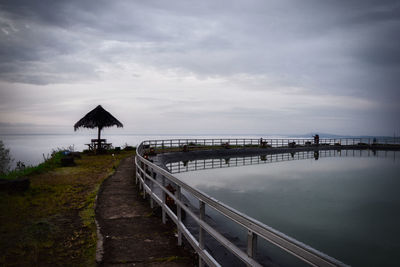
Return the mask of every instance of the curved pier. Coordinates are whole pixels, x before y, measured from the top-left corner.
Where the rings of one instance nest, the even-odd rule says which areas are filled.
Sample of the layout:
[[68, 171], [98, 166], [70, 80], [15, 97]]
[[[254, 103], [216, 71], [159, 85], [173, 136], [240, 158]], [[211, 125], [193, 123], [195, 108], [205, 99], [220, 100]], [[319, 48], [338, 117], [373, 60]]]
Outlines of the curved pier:
[[[313, 140], [301, 139], [217, 139], [154, 140], [142, 142], [137, 150], [136, 164], [137, 168], [136, 180], [143, 192], [144, 198], [147, 194], [151, 196], [150, 201], [152, 207], [156, 202], [162, 209], [162, 221], [166, 223], [167, 215], [178, 227], [178, 244], [182, 244], [182, 237], [185, 237], [199, 255], [199, 265], [221, 266], [205, 247], [205, 231], [248, 266], [261, 266], [255, 259], [257, 247], [257, 239], [262, 238], [313, 266], [345, 266], [347, 265], [274, 229], [252, 218], [189, 186], [177, 178], [165, 168], [165, 164], [168, 160], [167, 154], [182, 156], [187, 159], [211, 153], [216, 154], [221, 158], [227, 155], [263, 154], [268, 155], [280, 152], [349, 149], [382, 149], [399, 150], [399, 144], [386, 140], [382, 143], [369, 139], [350, 139], [321, 139], [318, 144], [313, 144]], [[238, 247], [205, 221], [205, 209], [206, 205], [242, 227], [247, 233], [247, 248], [244, 250]], [[198, 237], [192, 234], [182, 220], [182, 210], [199, 225], [199, 232]], [[199, 206], [197, 211], [192, 210], [182, 201], [181, 194], [183, 190], [199, 201]], [[161, 153], [167, 153], [163, 156], [156, 157]], [[172, 185], [172, 190], [166, 185]]]

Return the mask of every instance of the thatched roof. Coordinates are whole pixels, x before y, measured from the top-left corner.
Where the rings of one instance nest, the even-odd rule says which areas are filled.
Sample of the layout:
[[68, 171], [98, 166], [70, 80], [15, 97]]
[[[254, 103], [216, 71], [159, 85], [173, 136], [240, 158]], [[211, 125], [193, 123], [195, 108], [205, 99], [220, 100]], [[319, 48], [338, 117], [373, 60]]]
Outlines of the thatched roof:
[[74, 128], [75, 132], [78, 128], [82, 127], [87, 128], [97, 128], [101, 129], [105, 127], [113, 127], [111, 126], [123, 127], [123, 124], [107, 111], [100, 105], [98, 105], [98, 106], [87, 114], [74, 125]]

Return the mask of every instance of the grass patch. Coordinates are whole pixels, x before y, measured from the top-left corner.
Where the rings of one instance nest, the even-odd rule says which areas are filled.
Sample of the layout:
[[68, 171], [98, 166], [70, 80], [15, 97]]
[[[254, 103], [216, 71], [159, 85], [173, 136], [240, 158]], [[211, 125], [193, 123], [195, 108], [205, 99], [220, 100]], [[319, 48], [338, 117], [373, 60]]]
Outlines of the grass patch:
[[90, 230], [90, 234], [88, 237], [90, 240], [90, 245], [86, 251], [84, 258], [86, 258], [86, 266], [95, 266], [94, 256], [95, 258], [96, 249], [97, 237], [96, 233], [95, 214], [95, 209], [94, 211], [95, 205], [96, 197], [100, 187], [100, 184], [97, 184], [94, 189], [88, 196], [85, 203], [85, 206], [79, 213], [83, 226]]
[[42, 163], [36, 166], [29, 166], [23, 169], [19, 170], [15, 170], [11, 171], [5, 175], [4, 175], [0, 178], [9, 179], [16, 179], [16, 178], [39, 174], [49, 171], [61, 166], [61, 159], [63, 156], [61, 151], [54, 153], [51, 158], [48, 159]]
[[103, 180], [113, 173], [121, 159], [133, 155], [135, 151], [123, 151], [113, 156], [109, 154], [99, 155], [82, 155], [81, 159], [75, 159], [76, 167], [60, 167], [59, 159], [47, 161], [24, 175], [30, 177], [31, 185], [27, 192], [13, 193], [0, 192], [0, 252], [0, 266], [53, 266], [63, 264], [74, 266], [95, 266], [96, 234], [96, 228], [94, 220], [94, 203], [99, 187]]

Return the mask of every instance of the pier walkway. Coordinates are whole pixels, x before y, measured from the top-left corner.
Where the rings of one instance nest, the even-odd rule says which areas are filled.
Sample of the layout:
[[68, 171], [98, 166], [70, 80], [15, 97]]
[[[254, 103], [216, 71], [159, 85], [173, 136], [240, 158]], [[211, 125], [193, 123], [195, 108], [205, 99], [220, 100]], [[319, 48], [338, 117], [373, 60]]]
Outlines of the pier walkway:
[[130, 157], [122, 161], [114, 174], [103, 182], [99, 191], [96, 206], [96, 219], [98, 226], [98, 244], [97, 248], [96, 259], [100, 266], [192, 266], [195, 264], [194, 253], [187, 249], [177, 246], [177, 240], [175, 236], [175, 225], [171, 223], [163, 224], [161, 220], [149, 206], [148, 202], [143, 199], [136, 187], [134, 180], [135, 170], [134, 157]]

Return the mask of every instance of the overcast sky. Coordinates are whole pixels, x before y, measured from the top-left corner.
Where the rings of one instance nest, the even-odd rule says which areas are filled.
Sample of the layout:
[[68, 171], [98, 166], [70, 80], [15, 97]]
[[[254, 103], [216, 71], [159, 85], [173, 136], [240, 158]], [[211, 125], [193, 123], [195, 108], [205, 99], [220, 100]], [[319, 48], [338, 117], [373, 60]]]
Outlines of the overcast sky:
[[175, 1], [108, 1], [0, 0], [0, 132], [61, 132], [72, 133], [74, 123], [99, 104], [124, 123], [124, 129], [114, 129], [118, 133], [191, 134], [242, 133], [277, 134], [324, 132], [355, 135], [400, 135], [400, 1], [339, 0], [315, 1], [310, 0], [274, 1], [261, 0], [225, 1]]

